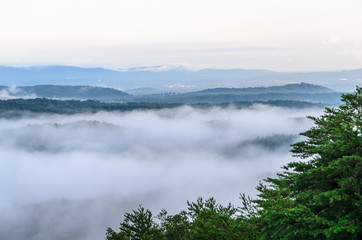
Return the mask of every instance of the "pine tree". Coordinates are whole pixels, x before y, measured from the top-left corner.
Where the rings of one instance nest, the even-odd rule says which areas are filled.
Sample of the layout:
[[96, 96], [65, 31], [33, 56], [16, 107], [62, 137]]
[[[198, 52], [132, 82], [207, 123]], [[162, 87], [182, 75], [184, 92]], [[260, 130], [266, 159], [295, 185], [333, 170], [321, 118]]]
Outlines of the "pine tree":
[[162, 239], [162, 234], [153, 220], [152, 212], [150, 210], [146, 209], [140, 205], [138, 209], [124, 215], [124, 221], [120, 225], [120, 232], [116, 233], [112, 228], [108, 228], [106, 234], [106, 240], [153, 240]]
[[261, 239], [362, 239], [362, 203], [361, 199], [362, 191], [362, 162], [361, 153], [362, 145], [361, 124], [362, 88], [358, 87], [354, 94], [346, 94], [342, 96], [343, 105], [336, 108], [326, 108], [325, 113], [320, 117], [308, 117], [316, 122], [314, 127], [300, 135], [307, 137], [305, 141], [294, 144], [292, 151], [294, 155], [303, 159], [305, 161], [293, 162], [284, 167], [285, 171], [276, 177], [267, 179], [256, 188], [260, 191], [259, 199], [255, 201], [261, 209], [259, 212], [261, 220], [262, 232]]

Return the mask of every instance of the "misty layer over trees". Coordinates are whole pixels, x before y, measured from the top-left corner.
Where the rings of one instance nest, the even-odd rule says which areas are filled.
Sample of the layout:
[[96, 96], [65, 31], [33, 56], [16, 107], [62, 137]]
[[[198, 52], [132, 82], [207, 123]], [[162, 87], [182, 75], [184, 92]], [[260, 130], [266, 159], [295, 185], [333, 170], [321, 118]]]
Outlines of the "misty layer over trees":
[[187, 209], [177, 214], [171, 215], [164, 209], [156, 216], [149, 210], [140, 205], [137, 210], [125, 214], [118, 231], [107, 227], [106, 240], [167, 239], [196, 239], [233, 240], [296, 239], [300, 240], [309, 239], [362, 239], [361, 191], [362, 183], [362, 137], [361, 132], [362, 88], [357, 87], [355, 94], [343, 94], [341, 100], [345, 103], [336, 108], [326, 108], [323, 115], [316, 117], [309, 116], [314, 122], [315, 126], [300, 134], [304, 139], [292, 145], [291, 152], [303, 161], [295, 161], [283, 166], [284, 170], [275, 177], [266, 177], [256, 188], [259, 192], [254, 200], [244, 194], [240, 195], [241, 207], [235, 207], [230, 203], [226, 205], [218, 204], [213, 197], [206, 200], [199, 198], [193, 202], [187, 202]]
[[194, 200], [200, 197], [207, 198], [213, 196], [224, 205], [230, 201], [234, 204], [240, 203], [239, 193], [256, 194], [255, 187], [260, 180], [268, 176], [275, 176], [281, 166], [291, 161], [290, 149], [289, 145], [302, 139], [296, 135], [311, 127], [313, 122], [305, 118], [306, 115], [318, 116], [321, 112], [315, 109], [288, 109], [259, 105], [244, 109], [222, 108], [195, 109], [187, 106], [171, 109], [126, 112], [122, 113], [108, 112], [68, 115], [44, 114], [25, 116], [19, 119], [0, 119], [0, 212], [0, 239], [104, 239], [105, 229], [109, 226], [116, 228], [122, 215], [140, 204], [158, 213], [164, 207], [171, 213], [175, 213], [186, 207], [187, 200]]

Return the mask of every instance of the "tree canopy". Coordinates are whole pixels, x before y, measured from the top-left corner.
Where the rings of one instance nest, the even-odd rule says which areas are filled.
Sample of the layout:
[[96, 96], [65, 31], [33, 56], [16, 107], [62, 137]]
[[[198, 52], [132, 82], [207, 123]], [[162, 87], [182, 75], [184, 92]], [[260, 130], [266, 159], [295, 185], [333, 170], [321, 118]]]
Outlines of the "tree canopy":
[[270, 239], [270, 235], [275, 239], [360, 239], [362, 235], [362, 215], [361, 188], [362, 166], [361, 149], [362, 145], [361, 124], [362, 89], [357, 87], [356, 93], [343, 95], [342, 100], [344, 104], [335, 109], [327, 108], [321, 117], [308, 117], [315, 121], [315, 126], [306, 132], [301, 133], [306, 139], [293, 145], [293, 155], [309, 161], [292, 162], [284, 167], [285, 171], [276, 178], [267, 178], [266, 183], [258, 186], [260, 200], [256, 201], [260, 208], [260, 216], [264, 226], [262, 230], [262, 239]]

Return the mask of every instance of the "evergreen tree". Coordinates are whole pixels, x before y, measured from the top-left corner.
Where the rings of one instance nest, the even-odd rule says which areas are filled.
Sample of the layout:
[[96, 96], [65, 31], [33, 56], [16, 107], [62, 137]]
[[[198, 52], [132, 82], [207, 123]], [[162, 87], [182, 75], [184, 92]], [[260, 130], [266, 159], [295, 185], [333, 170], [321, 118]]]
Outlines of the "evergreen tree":
[[305, 141], [294, 144], [292, 151], [294, 155], [308, 161], [293, 162], [284, 167], [285, 171], [276, 178], [268, 178], [264, 184], [260, 184], [257, 188], [260, 192], [259, 199], [255, 201], [262, 210], [259, 211], [262, 229], [261, 239], [362, 239], [362, 203], [361, 199], [362, 191], [361, 179], [362, 175], [362, 166], [361, 149], [362, 145], [361, 126], [362, 88], [357, 87], [356, 93], [343, 95], [341, 100], [345, 103], [336, 109], [327, 108], [321, 117], [308, 117], [315, 121], [315, 127], [301, 134], [306, 137]]
[[230, 204], [225, 207], [219, 204], [217, 204], [214, 198], [210, 198], [205, 201], [199, 197], [195, 203], [188, 203], [189, 213], [192, 219], [192, 227], [191, 231], [192, 239], [234, 239], [241, 239], [239, 235], [242, 233], [238, 229], [238, 223], [235, 217], [237, 210]]
[[191, 223], [190, 223], [188, 215], [186, 211], [182, 211], [178, 214], [172, 215], [168, 215], [166, 210], [162, 210], [157, 217], [161, 222], [159, 226], [164, 236], [164, 239], [185, 240], [190, 239], [191, 234], [190, 236]]
[[106, 238], [108, 240], [149, 240], [162, 239], [161, 233], [157, 226], [153, 220], [152, 212], [149, 210], [144, 208], [140, 205], [138, 209], [124, 215], [124, 221], [120, 225], [120, 232], [116, 233], [113, 229], [109, 228], [107, 229]]

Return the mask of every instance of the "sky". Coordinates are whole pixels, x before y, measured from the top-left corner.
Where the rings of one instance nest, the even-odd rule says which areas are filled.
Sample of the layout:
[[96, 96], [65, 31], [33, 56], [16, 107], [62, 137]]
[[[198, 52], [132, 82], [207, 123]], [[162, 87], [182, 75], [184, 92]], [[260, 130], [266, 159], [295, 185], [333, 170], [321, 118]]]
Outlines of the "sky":
[[113, 69], [146, 66], [184, 66], [188, 68], [227, 68], [266, 69], [280, 71], [304, 71], [337, 70], [362, 68], [362, 13], [362, 0], [354, 0], [239, 0], [88, 0], [0, 0], [0, 65], [20, 66], [41, 65], [71, 65], [87, 67], [104, 67]]

